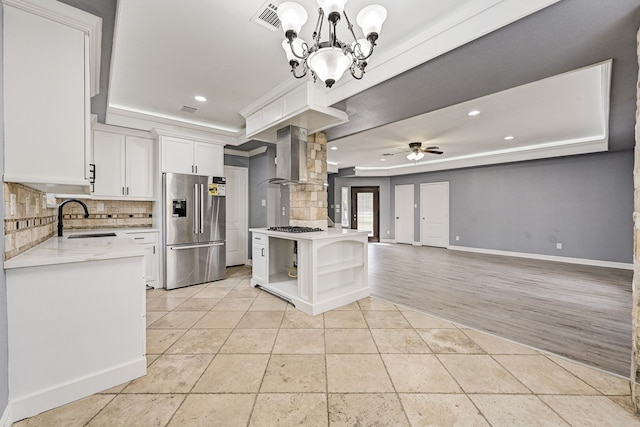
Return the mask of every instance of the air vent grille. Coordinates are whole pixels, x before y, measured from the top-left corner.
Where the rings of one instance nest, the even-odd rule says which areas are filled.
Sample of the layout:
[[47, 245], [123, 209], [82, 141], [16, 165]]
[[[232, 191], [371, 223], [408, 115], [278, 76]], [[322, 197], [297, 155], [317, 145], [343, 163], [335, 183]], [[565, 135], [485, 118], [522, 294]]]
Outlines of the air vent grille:
[[198, 110], [198, 108], [184, 105], [180, 107], [179, 111], [190, 113], [192, 114], [197, 112]]
[[269, 1], [265, 2], [250, 20], [272, 31], [276, 30], [281, 27], [281, 23], [277, 15], [277, 5], [276, 5]]

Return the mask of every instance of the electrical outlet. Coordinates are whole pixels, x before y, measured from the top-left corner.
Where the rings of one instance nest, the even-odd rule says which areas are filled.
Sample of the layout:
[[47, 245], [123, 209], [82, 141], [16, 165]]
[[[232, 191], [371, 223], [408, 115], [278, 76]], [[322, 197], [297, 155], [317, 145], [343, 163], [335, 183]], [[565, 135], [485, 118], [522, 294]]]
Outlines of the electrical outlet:
[[460, 240], [460, 236], [455, 236], [455, 240], [458, 241]]
[[556, 243], [556, 249], [561, 250], [562, 248], [562, 243]]
[[418, 205], [416, 204], [414, 204], [414, 209], [417, 209]]
[[261, 199], [261, 206], [264, 206], [262, 207], [266, 206], [266, 201], [265, 199]]
[[390, 233], [390, 230], [387, 230], [387, 235], [391, 234]]
[[104, 212], [104, 203], [102, 202], [98, 202], [96, 206], [96, 211], [99, 212]]
[[26, 196], [25, 199], [25, 213], [28, 215], [26, 216], [30, 215], [30, 196]]

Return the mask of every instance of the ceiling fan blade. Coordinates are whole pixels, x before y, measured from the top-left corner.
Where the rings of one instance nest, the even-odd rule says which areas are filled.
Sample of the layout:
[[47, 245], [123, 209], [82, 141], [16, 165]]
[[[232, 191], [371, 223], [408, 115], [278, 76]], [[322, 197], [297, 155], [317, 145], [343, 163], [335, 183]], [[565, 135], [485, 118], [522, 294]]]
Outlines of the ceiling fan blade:
[[439, 155], [443, 154], [443, 151], [431, 150], [427, 150], [426, 152]]

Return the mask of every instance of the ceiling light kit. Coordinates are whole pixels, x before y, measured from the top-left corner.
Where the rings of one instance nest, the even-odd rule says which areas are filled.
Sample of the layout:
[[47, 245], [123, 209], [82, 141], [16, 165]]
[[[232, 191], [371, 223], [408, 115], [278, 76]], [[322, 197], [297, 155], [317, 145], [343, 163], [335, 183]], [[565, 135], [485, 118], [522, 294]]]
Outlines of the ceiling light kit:
[[[357, 15], [356, 20], [366, 38], [358, 39], [353, 30], [353, 26], [344, 10], [344, 6], [348, 0], [317, 0], [319, 8], [317, 22], [312, 36], [313, 42], [311, 46], [297, 36], [308, 17], [306, 10], [299, 4], [295, 2], [284, 2], [277, 7], [277, 14], [286, 37], [282, 44], [287, 56], [294, 78], [301, 78], [306, 76], [309, 70], [315, 81], [319, 77], [330, 89], [348, 68], [355, 79], [362, 79], [367, 65], [367, 60], [371, 57], [383, 23], [388, 15], [384, 6], [376, 5], [365, 6]], [[351, 44], [344, 43], [337, 38], [336, 27], [342, 16], [346, 19], [347, 27], [354, 39]], [[321, 41], [321, 33], [323, 21], [326, 16], [329, 24], [328, 41]]]
[[194, 96], [194, 98], [196, 101], [202, 102], [206, 102], [207, 100], [207, 98], [201, 95], [198, 95]]
[[435, 154], [440, 155], [444, 153], [438, 149], [440, 147], [432, 146], [422, 148], [422, 142], [412, 142], [408, 144], [411, 152], [406, 158], [412, 161], [417, 161], [423, 158], [426, 152], [427, 153]]

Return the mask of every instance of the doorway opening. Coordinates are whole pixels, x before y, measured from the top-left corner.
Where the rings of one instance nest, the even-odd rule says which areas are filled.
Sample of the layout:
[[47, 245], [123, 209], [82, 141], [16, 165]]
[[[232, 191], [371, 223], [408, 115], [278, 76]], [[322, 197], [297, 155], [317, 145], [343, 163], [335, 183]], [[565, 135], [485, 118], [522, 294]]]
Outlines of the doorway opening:
[[368, 240], [371, 242], [379, 242], [379, 187], [351, 187], [351, 229], [368, 232]]

